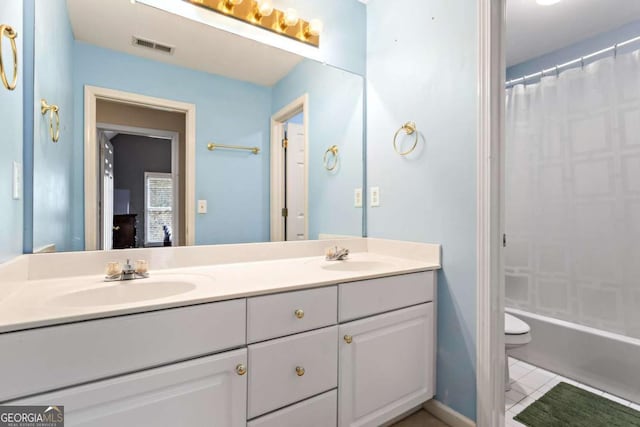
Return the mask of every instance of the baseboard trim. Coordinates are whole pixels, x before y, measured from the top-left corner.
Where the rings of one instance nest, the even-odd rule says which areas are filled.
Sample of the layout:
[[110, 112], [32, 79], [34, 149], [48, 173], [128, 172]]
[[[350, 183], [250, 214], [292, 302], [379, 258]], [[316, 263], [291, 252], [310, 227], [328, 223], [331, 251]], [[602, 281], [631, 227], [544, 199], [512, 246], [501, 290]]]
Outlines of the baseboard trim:
[[452, 409], [439, 401], [433, 399], [424, 403], [423, 407], [426, 411], [447, 424], [452, 427], [476, 427], [476, 423], [470, 419]]

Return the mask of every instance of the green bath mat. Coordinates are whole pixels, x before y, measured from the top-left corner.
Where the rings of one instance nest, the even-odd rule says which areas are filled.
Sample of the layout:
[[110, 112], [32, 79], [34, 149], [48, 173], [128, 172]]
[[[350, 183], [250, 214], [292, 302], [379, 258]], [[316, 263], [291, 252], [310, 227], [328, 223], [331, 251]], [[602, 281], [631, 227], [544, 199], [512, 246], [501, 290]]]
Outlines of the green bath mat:
[[561, 382], [539, 399], [517, 415], [514, 419], [519, 422], [531, 427], [640, 427], [640, 412], [577, 387]]

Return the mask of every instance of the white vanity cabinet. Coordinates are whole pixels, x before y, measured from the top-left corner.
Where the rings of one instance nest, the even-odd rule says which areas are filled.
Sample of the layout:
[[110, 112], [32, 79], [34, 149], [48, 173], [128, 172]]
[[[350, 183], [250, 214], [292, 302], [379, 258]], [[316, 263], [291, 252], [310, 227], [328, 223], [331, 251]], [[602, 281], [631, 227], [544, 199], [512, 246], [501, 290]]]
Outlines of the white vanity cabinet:
[[434, 320], [435, 272], [430, 271], [343, 284], [339, 285], [339, 337], [339, 408], [338, 427], [350, 427], [379, 426], [432, 398], [435, 390], [434, 372], [435, 356], [435, 324]]
[[432, 398], [434, 394], [433, 368], [434, 354], [433, 303], [427, 303], [387, 313], [340, 325], [339, 388], [339, 427], [351, 427], [378, 426]]
[[249, 298], [247, 302], [247, 332], [249, 344], [248, 412], [249, 426], [298, 427], [302, 425], [322, 427], [336, 426], [337, 410], [336, 393], [338, 368], [337, 286], [328, 287]]
[[0, 352], [0, 404], [65, 405], [66, 425], [88, 427], [166, 425], [186, 426], [242, 427], [377, 427], [432, 398], [434, 394], [435, 326], [434, 316], [435, 271], [427, 271], [197, 305], [0, 334], [0, 348], [12, 350]]
[[246, 326], [246, 299], [228, 301], [143, 313], [0, 334], [0, 349], [11, 349], [0, 353], [0, 403], [10, 405], [33, 404], [65, 406], [65, 425], [90, 427], [193, 426], [239, 427], [246, 425], [247, 371]]
[[338, 346], [338, 327], [335, 326], [319, 330], [308, 332], [249, 346], [249, 382], [248, 417], [252, 418], [332, 389], [337, 388]]
[[65, 405], [65, 426], [102, 427], [175, 426], [194, 427], [198, 426], [221, 427], [246, 427], [247, 378], [246, 373], [247, 349], [233, 351], [161, 367], [36, 396], [32, 398], [11, 402], [16, 405]]
[[246, 300], [240, 299], [201, 305], [142, 313], [0, 334], [0, 402], [38, 393], [121, 375], [244, 346], [246, 342]]

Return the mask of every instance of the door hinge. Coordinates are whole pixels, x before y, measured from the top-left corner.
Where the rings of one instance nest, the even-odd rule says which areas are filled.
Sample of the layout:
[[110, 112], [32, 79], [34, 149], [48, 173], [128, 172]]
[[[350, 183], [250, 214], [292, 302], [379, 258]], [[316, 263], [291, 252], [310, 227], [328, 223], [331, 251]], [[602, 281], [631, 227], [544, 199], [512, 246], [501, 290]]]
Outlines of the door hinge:
[[284, 217], [288, 217], [288, 210], [287, 208], [283, 208], [282, 211], [282, 216]]
[[503, 238], [502, 241], [503, 247], [506, 247], [507, 245], [507, 241], [506, 234], [503, 234]]
[[288, 147], [288, 139], [286, 138], [285, 137], [282, 141], [282, 147], [285, 149], [289, 148]]

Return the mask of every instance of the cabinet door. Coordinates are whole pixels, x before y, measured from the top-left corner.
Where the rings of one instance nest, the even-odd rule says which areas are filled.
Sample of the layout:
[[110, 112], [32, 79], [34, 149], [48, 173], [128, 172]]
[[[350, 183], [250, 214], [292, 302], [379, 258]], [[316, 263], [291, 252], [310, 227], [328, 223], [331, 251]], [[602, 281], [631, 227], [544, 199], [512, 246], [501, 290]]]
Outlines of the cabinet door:
[[247, 349], [242, 349], [127, 375], [8, 403], [18, 405], [64, 405], [65, 426], [102, 427], [177, 426], [246, 427], [246, 416], [247, 376], [236, 371], [238, 364], [246, 365]]
[[432, 398], [434, 393], [434, 340], [433, 304], [429, 303], [380, 315], [362, 320], [340, 325], [339, 427], [378, 426]]

